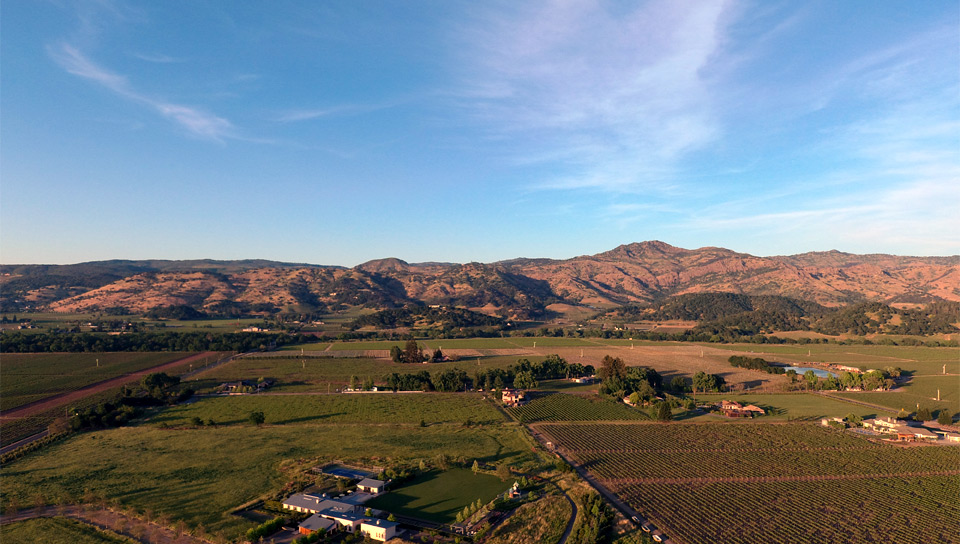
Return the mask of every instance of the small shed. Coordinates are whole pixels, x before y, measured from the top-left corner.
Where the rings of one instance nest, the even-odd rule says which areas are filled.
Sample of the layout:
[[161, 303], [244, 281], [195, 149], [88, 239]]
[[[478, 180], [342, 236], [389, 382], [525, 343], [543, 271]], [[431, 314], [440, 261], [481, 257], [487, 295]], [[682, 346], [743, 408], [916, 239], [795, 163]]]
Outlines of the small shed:
[[378, 494], [384, 491], [386, 483], [383, 481], [369, 478], [365, 478], [357, 484], [358, 490], [374, 494]]

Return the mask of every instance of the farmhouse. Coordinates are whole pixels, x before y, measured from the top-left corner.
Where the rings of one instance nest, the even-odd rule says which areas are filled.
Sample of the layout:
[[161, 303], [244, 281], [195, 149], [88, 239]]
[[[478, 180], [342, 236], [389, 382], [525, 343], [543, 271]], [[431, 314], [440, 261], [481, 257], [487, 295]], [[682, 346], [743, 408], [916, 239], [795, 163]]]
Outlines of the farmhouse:
[[389, 540], [395, 536], [397, 532], [398, 523], [380, 519], [365, 520], [360, 526], [360, 532], [365, 536], [380, 541], [385, 541]]
[[585, 376], [581, 377], [575, 377], [570, 379], [575, 383], [580, 384], [593, 384], [597, 380], [592, 376]]
[[384, 481], [369, 478], [365, 478], [357, 484], [358, 490], [365, 492], [370, 493], [375, 495], [381, 493], [385, 490], [386, 484]]
[[890, 432], [903, 425], [893, 418], [889, 417], [883, 418], [867, 419], [862, 421], [862, 426], [865, 428], [883, 432]]
[[313, 514], [298, 526], [299, 533], [305, 535], [310, 535], [322, 529], [328, 532], [335, 530], [337, 526], [336, 522], [330, 519], [322, 517], [317, 514]]
[[504, 389], [502, 392], [502, 402], [506, 405], [512, 407], [523, 406], [527, 401], [524, 391], [508, 389]]
[[765, 410], [754, 405], [749, 405], [745, 407], [738, 402], [732, 401], [722, 400], [719, 405], [719, 408], [722, 414], [728, 417], [753, 417], [756, 415], [765, 415]]

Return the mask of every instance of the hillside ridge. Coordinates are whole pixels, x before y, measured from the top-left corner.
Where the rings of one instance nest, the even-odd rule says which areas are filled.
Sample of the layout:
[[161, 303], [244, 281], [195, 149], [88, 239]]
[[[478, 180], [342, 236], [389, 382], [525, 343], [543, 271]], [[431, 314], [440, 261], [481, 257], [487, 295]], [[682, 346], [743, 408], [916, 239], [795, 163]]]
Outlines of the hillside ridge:
[[700, 293], [724, 293], [783, 296], [833, 307], [862, 302], [913, 304], [943, 300], [960, 301], [960, 256], [918, 257], [880, 254], [858, 255], [834, 250], [764, 258], [719, 247], [683, 249], [658, 240], [621, 245], [608, 251], [566, 259], [520, 258], [490, 263], [412, 263], [393, 257], [369, 261], [352, 268], [259, 260], [219, 261], [206, 259], [179, 261], [147, 260], [113, 260], [64, 265], [0, 265], [0, 307], [5, 311], [87, 312], [121, 308], [138, 313], [160, 307], [185, 305], [219, 314], [269, 308], [294, 311], [328, 311], [347, 307], [396, 308], [411, 304], [457, 306], [510, 318], [538, 317], [548, 312], [551, 305], [599, 309], [631, 304], [648, 304], [671, 296]]

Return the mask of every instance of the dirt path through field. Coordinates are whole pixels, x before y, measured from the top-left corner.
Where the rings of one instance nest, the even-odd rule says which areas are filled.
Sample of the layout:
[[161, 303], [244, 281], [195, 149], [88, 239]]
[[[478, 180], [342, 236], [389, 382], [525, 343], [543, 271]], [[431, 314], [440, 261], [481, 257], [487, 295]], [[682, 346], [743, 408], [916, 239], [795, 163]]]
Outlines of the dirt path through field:
[[207, 544], [211, 541], [186, 534], [181, 534], [161, 525], [111, 510], [87, 508], [75, 505], [67, 506], [51, 506], [22, 510], [12, 514], [5, 514], [0, 517], [0, 525], [36, 518], [49, 517], [63, 517], [76, 519], [88, 524], [120, 534], [146, 544]]
[[150, 373], [161, 372], [210, 357], [216, 357], [218, 352], [203, 352], [149, 368], [130, 373], [86, 386], [76, 390], [56, 395], [0, 413], [0, 420], [13, 420], [33, 416], [54, 408], [75, 402], [88, 396], [98, 393], [136, 381]]

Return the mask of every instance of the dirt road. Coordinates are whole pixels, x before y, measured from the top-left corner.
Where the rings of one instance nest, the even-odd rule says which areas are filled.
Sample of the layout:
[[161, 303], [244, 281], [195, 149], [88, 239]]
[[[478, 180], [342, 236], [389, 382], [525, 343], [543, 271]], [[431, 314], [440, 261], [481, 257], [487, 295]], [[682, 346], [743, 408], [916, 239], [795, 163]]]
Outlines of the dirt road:
[[12, 514], [5, 514], [0, 517], [0, 525], [36, 518], [57, 516], [76, 519], [88, 524], [124, 535], [144, 544], [209, 544], [209, 540], [199, 538], [138, 518], [127, 515], [121, 512], [105, 509], [90, 508], [74, 505], [65, 506], [51, 506], [22, 510]]

